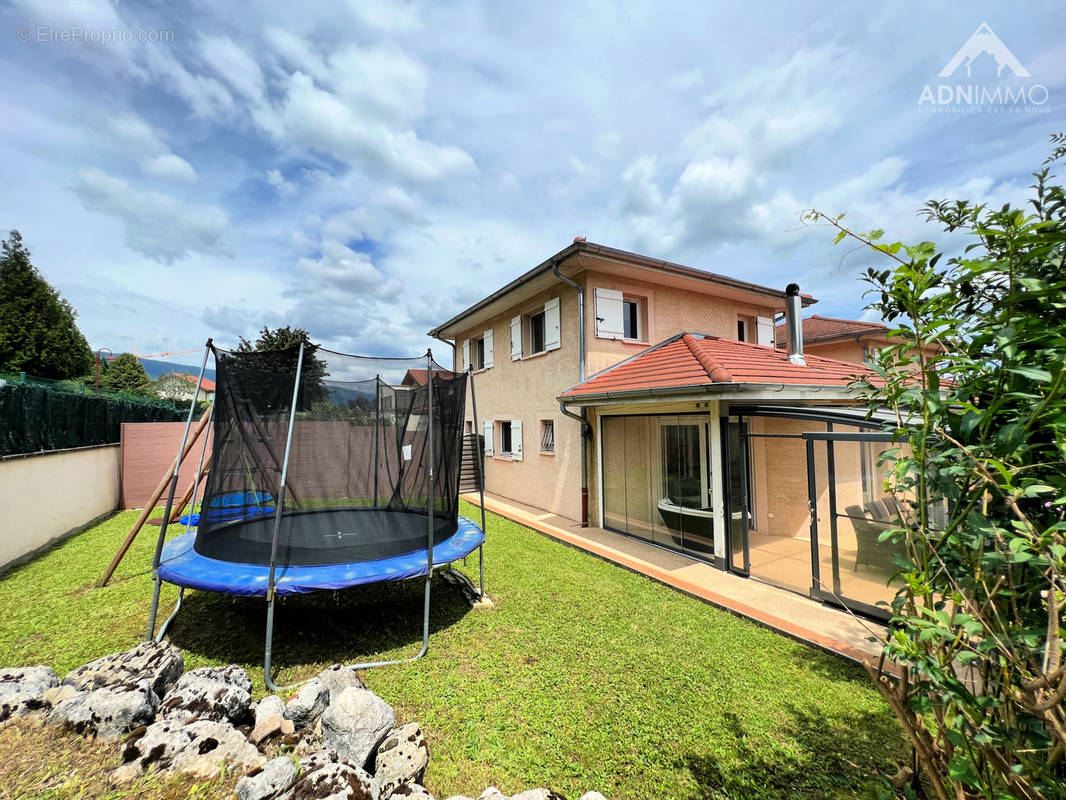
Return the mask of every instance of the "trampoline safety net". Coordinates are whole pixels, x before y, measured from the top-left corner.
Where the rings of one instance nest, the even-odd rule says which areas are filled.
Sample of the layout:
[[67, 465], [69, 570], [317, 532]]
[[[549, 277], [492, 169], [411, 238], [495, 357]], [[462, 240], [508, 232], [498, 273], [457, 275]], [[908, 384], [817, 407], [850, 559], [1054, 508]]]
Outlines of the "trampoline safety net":
[[[467, 376], [454, 374], [427, 358], [381, 359], [339, 354], [307, 344], [304, 352], [285, 487], [281, 481], [300, 347], [280, 351], [234, 352], [213, 348], [216, 364], [212, 463], [203, 498], [194, 549], [203, 556], [231, 562], [269, 565], [279, 501], [282, 509], [277, 552], [277, 565], [318, 565], [377, 560], [428, 548], [430, 501], [432, 497], [434, 544], [449, 538], [458, 528], [458, 489]], [[428, 485], [432, 454], [433, 486]]]

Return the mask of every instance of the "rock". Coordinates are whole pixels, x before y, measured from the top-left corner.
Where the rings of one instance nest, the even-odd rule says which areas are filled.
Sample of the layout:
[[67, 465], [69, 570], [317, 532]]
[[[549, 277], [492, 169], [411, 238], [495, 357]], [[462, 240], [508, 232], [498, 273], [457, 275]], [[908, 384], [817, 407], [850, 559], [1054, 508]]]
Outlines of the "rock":
[[313, 726], [323, 714], [331, 701], [329, 690], [326, 683], [315, 677], [302, 686], [297, 693], [285, 706], [285, 716], [294, 722], [297, 728], [308, 728]]
[[495, 786], [489, 786], [479, 796], [477, 800], [507, 800], [506, 796]]
[[549, 789], [543, 788], [537, 788], [524, 791], [514, 795], [509, 800], [565, 800], [562, 796]]
[[596, 791], [591, 791], [583, 794], [578, 800], [606, 800], [605, 796], [600, 793]]
[[341, 692], [336, 703], [330, 705], [322, 718], [322, 738], [324, 746], [334, 751], [341, 757], [361, 767], [366, 767], [375, 750], [395, 724], [395, 716], [392, 708], [370, 690], [350, 687]]
[[209, 779], [218, 775], [222, 765], [239, 772], [262, 767], [267, 761], [237, 729], [227, 723], [208, 720], [200, 720], [185, 724], [174, 718], [160, 720], [130, 736], [123, 751], [123, 758], [127, 765], [142, 772], [152, 766], [162, 771], [176, 771], [201, 779]]
[[247, 717], [251, 702], [251, 683], [244, 669], [232, 665], [225, 667], [206, 667], [194, 669], [182, 675], [162, 700], [161, 714], [165, 717], [187, 721], [194, 718], [238, 723]]
[[382, 798], [400, 798], [403, 800], [434, 800], [433, 796], [422, 786], [416, 783], [404, 783], [393, 789], [391, 795], [386, 795], [383, 790]]
[[316, 678], [325, 684], [329, 691], [329, 704], [334, 703], [344, 689], [353, 687], [362, 689], [366, 687], [355, 671], [346, 665], [335, 664], [321, 671]]
[[50, 707], [54, 707], [64, 700], [66, 700], [78, 694], [78, 690], [68, 684], [53, 687], [47, 690], [42, 694], [41, 699], [44, 703]]
[[0, 668], [0, 723], [43, 707], [47, 702], [42, 699], [44, 694], [58, 685], [58, 678], [53, 670], [45, 665], [20, 668]]
[[402, 784], [417, 784], [422, 780], [429, 758], [428, 748], [418, 723], [408, 723], [394, 730], [387, 735], [379, 747], [375, 759], [374, 776], [379, 783], [383, 797], [389, 797], [393, 790]]
[[279, 796], [279, 800], [348, 800], [380, 800], [381, 796], [380, 789], [375, 779], [362, 769], [346, 761], [341, 760], [336, 762], [323, 764], [302, 774], [287, 791]]
[[62, 682], [82, 691], [91, 691], [102, 687], [121, 685], [148, 679], [152, 691], [161, 698], [181, 675], [184, 669], [182, 652], [168, 643], [143, 642], [130, 650], [102, 657], [77, 668], [66, 675]]
[[282, 733], [282, 723], [285, 721], [292, 725], [294, 724], [289, 720], [284, 720], [279, 714], [275, 714], [260, 720], [258, 714], [256, 723], [254, 728], [248, 737], [253, 744], [258, 745], [267, 739], [271, 737]]
[[80, 691], [57, 704], [46, 718], [49, 723], [62, 725], [79, 733], [94, 734], [105, 739], [119, 738], [132, 729], [152, 722], [160, 702], [147, 679], [134, 683], [99, 688], [92, 691]]
[[257, 725], [261, 719], [274, 715], [284, 716], [285, 708], [284, 701], [275, 695], [269, 695], [260, 700], [255, 707], [255, 721]]
[[236, 793], [238, 800], [264, 800], [273, 797], [290, 785], [296, 777], [297, 773], [296, 767], [288, 757], [282, 756], [269, 761], [265, 766], [248, 774], [240, 779], [236, 786]]

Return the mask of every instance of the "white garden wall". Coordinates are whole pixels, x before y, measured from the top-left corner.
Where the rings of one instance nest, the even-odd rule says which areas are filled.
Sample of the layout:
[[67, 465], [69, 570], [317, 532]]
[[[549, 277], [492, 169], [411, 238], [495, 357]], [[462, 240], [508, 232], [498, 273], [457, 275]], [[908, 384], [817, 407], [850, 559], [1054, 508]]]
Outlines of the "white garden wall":
[[0, 573], [6, 570], [57, 540], [80, 530], [118, 508], [120, 487], [120, 448], [115, 444], [35, 454], [11, 456], [0, 459]]

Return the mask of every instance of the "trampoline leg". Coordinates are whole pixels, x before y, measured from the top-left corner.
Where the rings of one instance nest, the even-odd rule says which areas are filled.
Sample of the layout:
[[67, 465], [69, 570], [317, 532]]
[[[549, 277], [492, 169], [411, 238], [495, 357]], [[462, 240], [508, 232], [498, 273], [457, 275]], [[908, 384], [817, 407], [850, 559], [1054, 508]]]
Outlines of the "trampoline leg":
[[347, 669], [356, 670], [373, 668], [383, 666], [407, 663], [411, 663], [420, 659], [426, 655], [428, 651], [430, 634], [430, 617], [432, 572], [426, 577], [424, 597], [423, 642], [420, 651], [414, 656], [410, 658], [373, 662], [368, 662], [349, 665]]
[[279, 691], [279, 687], [272, 681], [272, 668], [271, 664], [274, 621], [274, 613], [275, 599], [273, 596], [268, 603], [265, 640], [264, 663], [264, 672], [265, 684], [269, 691], [274, 692]]
[[484, 598], [485, 595], [484, 590], [484, 568], [483, 545], [478, 546], [479, 564], [479, 583], [478, 590], [479, 598]]
[[155, 632], [155, 626], [157, 617], [160, 593], [161, 589], [161, 580], [157, 575], [154, 580], [154, 586], [153, 595], [150, 607], [150, 613], [148, 626], [145, 638], [145, 641], [149, 642], [153, 640]]
[[155, 637], [155, 642], [161, 642], [165, 635], [169, 625], [175, 619], [181, 608], [184, 594], [184, 587], [180, 587], [176, 605], [172, 613], [163, 623]]

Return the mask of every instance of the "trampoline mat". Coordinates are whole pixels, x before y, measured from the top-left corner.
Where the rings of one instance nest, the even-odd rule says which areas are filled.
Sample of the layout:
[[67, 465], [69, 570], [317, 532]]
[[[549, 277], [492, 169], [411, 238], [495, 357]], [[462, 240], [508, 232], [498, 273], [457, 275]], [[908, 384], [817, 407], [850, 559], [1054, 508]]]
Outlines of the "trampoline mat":
[[[221, 561], [201, 555], [192, 546], [197, 534], [187, 533], [165, 543], [158, 572], [161, 580], [183, 587], [243, 596], [265, 596], [269, 581], [269, 566]], [[428, 568], [428, 555], [425, 548], [408, 553], [378, 560], [315, 566], [288, 565], [278, 568], [275, 575], [277, 594], [286, 595], [325, 590], [334, 590], [386, 581], [398, 581], [426, 575]], [[434, 547], [434, 565], [441, 565], [464, 558], [478, 548], [486, 538], [476, 523], [460, 515], [457, 532]]]
[[[330, 508], [285, 512], [281, 519], [277, 565], [326, 565], [380, 560], [426, 549], [428, 536], [427, 516], [416, 512], [383, 510], [370, 508]], [[270, 514], [199, 528], [195, 538], [194, 551], [203, 556], [224, 562], [270, 565], [275, 516]], [[434, 519], [434, 546], [440, 544], [457, 531], [455, 521], [439, 517]]]

